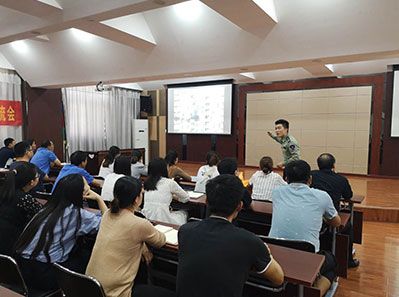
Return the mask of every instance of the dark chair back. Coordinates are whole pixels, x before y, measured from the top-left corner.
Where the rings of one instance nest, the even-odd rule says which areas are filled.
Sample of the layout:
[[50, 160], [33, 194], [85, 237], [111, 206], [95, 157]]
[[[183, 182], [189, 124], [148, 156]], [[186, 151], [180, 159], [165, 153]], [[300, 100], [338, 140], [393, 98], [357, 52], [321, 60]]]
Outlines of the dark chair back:
[[238, 227], [245, 229], [257, 235], [261, 235], [265, 236], [269, 234], [271, 227], [271, 225], [266, 223], [248, 220], [238, 218], [235, 223]]
[[309, 242], [305, 241], [297, 240], [282, 239], [278, 238], [274, 238], [266, 236], [259, 236], [264, 242], [285, 247], [295, 249], [312, 253], [315, 253], [315, 249], [314, 245]]
[[105, 297], [105, 293], [101, 285], [95, 278], [74, 272], [58, 264], [54, 264], [56, 277], [58, 283], [60, 287], [63, 292], [65, 297], [79, 297], [83, 296], [98, 297]]
[[27, 296], [28, 294], [28, 290], [21, 273], [17, 263], [12, 257], [5, 255], [0, 255], [0, 285], [20, 294]]

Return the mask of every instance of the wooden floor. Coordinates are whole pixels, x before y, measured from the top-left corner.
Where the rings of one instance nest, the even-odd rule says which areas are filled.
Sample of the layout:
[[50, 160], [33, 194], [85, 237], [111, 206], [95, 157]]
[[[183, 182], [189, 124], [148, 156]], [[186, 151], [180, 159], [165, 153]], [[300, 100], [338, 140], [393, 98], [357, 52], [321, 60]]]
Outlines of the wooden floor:
[[[379, 297], [399, 297], [399, 223], [390, 223], [369, 221], [365, 221], [363, 228], [363, 241], [362, 245], [355, 244], [356, 256], [361, 263], [358, 268], [349, 270], [349, 274], [347, 279], [340, 278], [336, 297], [364, 297], [368, 296]], [[354, 192], [357, 194], [364, 195], [366, 198], [362, 206], [364, 208], [376, 209], [380, 207], [382, 209], [399, 209], [399, 179], [389, 179], [348, 176], [350, 182]], [[195, 175], [200, 164], [186, 163], [178, 164], [191, 175]], [[244, 172], [245, 179], [249, 179], [255, 170], [255, 168], [244, 167], [239, 169]]]
[[364, 297], [368, 296], [379, 297], [399, 297], [399, 224], [395, 223], [369, 222], [364, 222], [363, 237], [363, 245], [355, 245], [356, 253], [356, 257], [360, 260], [361, 264], [358, 268], [349, 270], [349, 274], [347, 279], [340, 278], [336, 297]]

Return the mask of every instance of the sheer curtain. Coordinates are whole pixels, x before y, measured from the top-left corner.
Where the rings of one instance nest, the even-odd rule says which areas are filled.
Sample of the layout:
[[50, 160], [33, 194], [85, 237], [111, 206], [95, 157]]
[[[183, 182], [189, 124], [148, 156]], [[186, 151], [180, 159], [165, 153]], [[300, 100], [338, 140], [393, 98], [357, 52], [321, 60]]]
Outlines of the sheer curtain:
[[[21, 101], [21, 78], [17, 75], [15, 71], [0, 68], [0, 100]], [[0, 147], [3, 146], [3, 140], [8, 137], [14, 138], [18, 141], [22, 140], [22, 126], [12, 126], [0, 125]]]
[[90, 151], [107, 150], [111, 145], [116, 145], [122, 149], [127, 148], [132, 148], [132, 120], [137, 118], [140, 107], [140, 93], [136, 91], [117, 88], [113, 88], [109, 91], [97, 92], [93, 85], [88, 87], [83, 87], [65, 88], [62, 90], [66, 129], [67, 149], [67, 156], [77, 150]]

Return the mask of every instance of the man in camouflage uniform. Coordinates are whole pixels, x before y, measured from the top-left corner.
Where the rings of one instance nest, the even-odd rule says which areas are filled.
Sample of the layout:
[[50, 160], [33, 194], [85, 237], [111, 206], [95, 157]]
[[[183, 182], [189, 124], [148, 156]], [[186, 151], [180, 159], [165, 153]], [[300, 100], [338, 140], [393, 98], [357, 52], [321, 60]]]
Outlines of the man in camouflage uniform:
[[275, 127], [276, 137], [270, 132], [267, 134], [276, 141], [281, 144], [281, 147], [283, 155], [284, 161], [276, 166], [283, 169], [289, 162], [300, 159], [300, 149], [299, 145], [297, 141], [293, 136], [289, 135], [289, 122], [283, 119], [280, 119], [275, 122]]

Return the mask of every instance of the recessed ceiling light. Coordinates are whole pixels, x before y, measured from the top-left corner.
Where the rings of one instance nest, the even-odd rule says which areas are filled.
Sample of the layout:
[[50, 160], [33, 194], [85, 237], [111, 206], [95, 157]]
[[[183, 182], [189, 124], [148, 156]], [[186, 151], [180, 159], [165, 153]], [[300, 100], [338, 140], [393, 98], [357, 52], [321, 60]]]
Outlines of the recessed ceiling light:
[[91, 41], [94, 37], [94, 35], [90, 33], [74, 28], [71, 28], [70, 30], [76, 39], [87, 42]]
[[11, 43], [11, 45], [15, 51], [20, 52], [18, 53], [24, 54], [28, 52], [28, 47], [25, 41], [23, 40], [19, 40]]
[[180, 19], [188, 22], [192, 22], [197, 20], [201, 15], [202, 13], [203, 7], [201, 2], [197, 0], [193, 0], [181, 3], [180, 3], [173, 6], [174, 10], [176, 14]]

